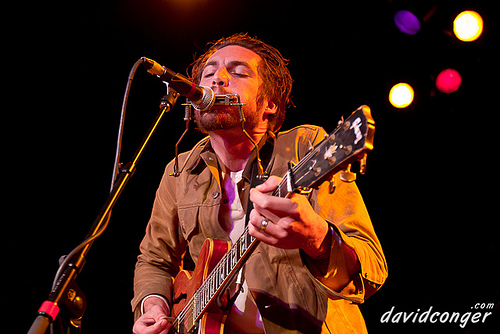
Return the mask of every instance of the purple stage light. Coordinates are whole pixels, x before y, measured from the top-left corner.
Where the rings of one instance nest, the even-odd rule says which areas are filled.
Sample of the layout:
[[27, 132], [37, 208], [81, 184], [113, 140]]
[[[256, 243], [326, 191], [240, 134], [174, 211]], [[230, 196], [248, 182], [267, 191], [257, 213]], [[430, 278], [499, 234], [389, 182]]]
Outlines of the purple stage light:
[[399, 10], [394, 16], [394, 20], [395, 24], [402, 32], [407, 34], [414, 35], [418, 33], [421, 27], [420, 23], [418, 19], [414, 14], [409, 11], [405, 10]]

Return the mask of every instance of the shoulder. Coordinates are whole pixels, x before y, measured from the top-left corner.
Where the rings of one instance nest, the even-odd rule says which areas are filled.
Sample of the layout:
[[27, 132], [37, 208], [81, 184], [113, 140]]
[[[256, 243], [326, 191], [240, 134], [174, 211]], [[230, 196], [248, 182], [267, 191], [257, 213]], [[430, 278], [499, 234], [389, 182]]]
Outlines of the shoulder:
[[276, 135], [278, 144], [284, 143], [284, 144], [293, 142], [297, 144], [309, 144], [314, 145], [321, 141], [326, 133], [322, 127], [314, 125], [304, 124], [306, 125], [297, 126], [287, 131], [280, 132]]
[[[200, 154], [204, 151], [206, 147], [209, 142], [209, 136], [207, 136], [202, 139], [190, 150], [179, 154], [178, 161], [178, 170], [182, 172], [187, 169], [191, 170], [197, 165], [200, 160]], [[174, 171], [175, 159], [172, 159], [165, 169], [171, 173]]]
[[[321, 127], [307, 124], [295, 127], [287, 131], [280, 132], [276, 135], [275, 146], [275, 166], [282, 166], [278, 168], [284, 168], [290, 160], [297, 162], [301, 160], [309, 150], [311, 146], [315, 146], [324, 139], [325, 130]], [[278, 169], [276, 173], [281, 176], [284, 172], [284, 170]]]

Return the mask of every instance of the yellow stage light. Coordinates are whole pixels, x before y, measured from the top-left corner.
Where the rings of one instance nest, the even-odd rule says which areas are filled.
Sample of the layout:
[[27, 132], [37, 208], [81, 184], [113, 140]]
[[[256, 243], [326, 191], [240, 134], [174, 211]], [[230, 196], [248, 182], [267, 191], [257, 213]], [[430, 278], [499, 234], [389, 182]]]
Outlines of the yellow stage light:
[[458, 14], [453, 23], [453, 29], [454, 33], [459, 40], [466, 42], [474, 41], [480, 36], [483, 30], [483, 20], [481, 16], [477, 12], [473, 11], [464, 11]]
[[389, 100], [392, 105], [397, 108], [405, 108], [409, 106], [413, 102], [414, 96], [414, 90], [409, 84], [405, 83], [398, 83], [392, 87], [389, 93]]

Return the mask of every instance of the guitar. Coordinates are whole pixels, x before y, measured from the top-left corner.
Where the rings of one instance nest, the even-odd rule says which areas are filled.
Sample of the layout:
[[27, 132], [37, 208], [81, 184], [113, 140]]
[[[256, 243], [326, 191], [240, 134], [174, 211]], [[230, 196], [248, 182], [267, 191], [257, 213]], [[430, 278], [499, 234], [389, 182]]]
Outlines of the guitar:
[[[260, 242], [249, 234], [248, 225], [237, 241], [231, 246], [230, 242], [212, 239], [206, 239], [203, 245], [195, 268], [193, 272], [181, 270], [174, 280], [172, 313], [175, 318], [168, 333], [195, 333], [200, 328], [202, 333], [222, 333], [227, 310], [229, 296], [226, 292], [245, 262]], [[347, 175], [353, 175], [350, 171], [350, 164], [355, 161], [360, 161], [360, 172], [364, 175], [367, 153], [373, 149], [373, 142], [375, 127], [369, 106], [362, 105], [346, 119], [340, 121], [338, 127], [321, 142], [315, 146], [310, 148], [309, 152], [294, 166], [290, 168], [274, 192], [273, 196], [285, 197], [290, 191], [306, 191], [326, 180], [338, 171], [346, 170]], [[354, 179], [348, 177], [347, 182]]]

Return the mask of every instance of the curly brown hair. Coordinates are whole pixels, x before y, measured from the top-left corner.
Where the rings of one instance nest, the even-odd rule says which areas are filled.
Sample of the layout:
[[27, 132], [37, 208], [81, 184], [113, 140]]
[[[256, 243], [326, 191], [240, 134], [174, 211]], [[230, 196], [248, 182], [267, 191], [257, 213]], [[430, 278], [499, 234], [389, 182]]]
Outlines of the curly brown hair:
[[291, 103], [291, 92], [293, 80], [287, 67], [288, 62], [277, 49], [267, 44], [255, 37], [251, 37], [244, 33], [238, 33], [229, 37], [223, 38], [211, 44], [208, 50], [194, 61], [192, 65], [191, 78], [197, 85], [201, 80], [202, 72], [209, 58], [218, 50], [230, 45], [237, 45], [248, 49], [254, 52], [261, 57], [261, 62], [259, 65], [258, 70], [262, 80], [262, 84], [259, 88], [257, 100], [257, 107], [261, 107], [265, 97], [270, 97], [272, 102], [277, 105], [277, 111], [275, 115], [269, 119], [269, 129], [274, 132], [278, 131], [282, 125], [285, 117], [286, 109]]

